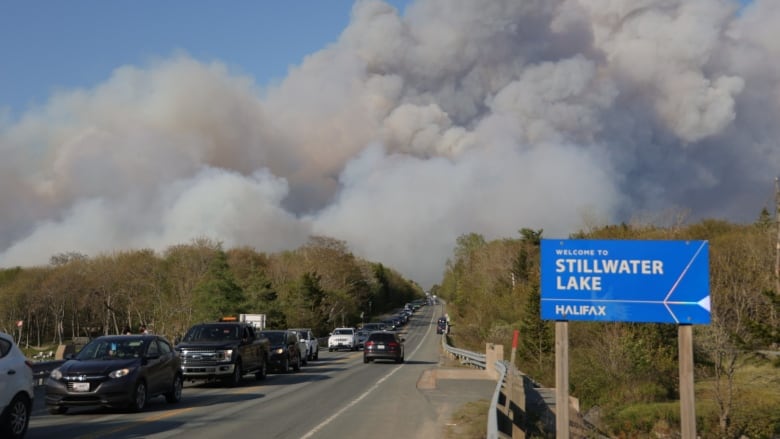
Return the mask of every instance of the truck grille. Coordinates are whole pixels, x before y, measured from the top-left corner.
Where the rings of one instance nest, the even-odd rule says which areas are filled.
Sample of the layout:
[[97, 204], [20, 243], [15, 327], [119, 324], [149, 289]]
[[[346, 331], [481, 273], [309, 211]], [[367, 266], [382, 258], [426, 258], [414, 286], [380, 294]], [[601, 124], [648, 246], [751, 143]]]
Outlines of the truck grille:
[[218, 352], [211, 350], [184, 350], [181, 355], [183, 365], [190, 366], [208, 366], [217, 364], [219, 359], [224, 358], [224, 354], [222, 352]]

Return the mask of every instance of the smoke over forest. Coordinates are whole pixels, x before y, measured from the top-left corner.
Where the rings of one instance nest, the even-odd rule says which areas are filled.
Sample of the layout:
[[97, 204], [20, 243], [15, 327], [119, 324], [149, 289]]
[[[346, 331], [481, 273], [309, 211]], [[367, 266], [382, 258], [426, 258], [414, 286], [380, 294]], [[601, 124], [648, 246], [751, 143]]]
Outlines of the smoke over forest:
[[357, 1], [349, 24], [337, 41], [306, 57], [275, 85], [260, 84], [218, 62], [205, 63], [182, 53], [144, 65], [122, 65], [95, 88], [62, 91], [16, 118], [0, 118], [0, 266], [46, 264], [55, 253], [74, 251], [89, 254], [134, 248], [162, 249], [203, 236], [221, 241], [226, 248], [246, 245], [268, 252], [297, 248], [312, 234], [344, 239], [355, 254], [391, 266], [426, 286], [438, 282], [458, 236], [475, 231], [488, 238], [517, 237], [519, 228], [544, 229], [545, 237], [563, 237], [589, 225], [619, 222], [684, 210], [692, 217], [752, 222], [763, 208], [773, 206], [773, 180], [780, 172], [780, 41], [775, 30], [780, 20], [780, 1], [757, 0], [741, 11], [737, 0], [417, 0], [402, 12], [379, 0]]

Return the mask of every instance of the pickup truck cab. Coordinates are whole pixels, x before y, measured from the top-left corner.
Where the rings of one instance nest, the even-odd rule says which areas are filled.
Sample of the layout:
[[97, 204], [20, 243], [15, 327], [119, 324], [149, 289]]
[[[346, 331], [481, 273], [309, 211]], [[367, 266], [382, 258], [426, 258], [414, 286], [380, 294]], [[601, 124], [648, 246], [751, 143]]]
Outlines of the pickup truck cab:
[[354, 328], [340, 327], [342, 328], [335, 328], [333, 332], [330, 335], [328, 341], [328, 350], [331, 351], [343, 349], [358, 350], [358, 341], [356, 332]]
[[233, 386], [238, 385], [245, 374], [254, 373], [258, 381], [266, 378], [270, 348], [269, 340], [257, 333], [251, 324], [243, 322], [215, 322], [197, 324], [191, 327], [181, 341], [175, 348], [181, 358], [181, 368], [184, 379], [193, 381], [219, 379]]

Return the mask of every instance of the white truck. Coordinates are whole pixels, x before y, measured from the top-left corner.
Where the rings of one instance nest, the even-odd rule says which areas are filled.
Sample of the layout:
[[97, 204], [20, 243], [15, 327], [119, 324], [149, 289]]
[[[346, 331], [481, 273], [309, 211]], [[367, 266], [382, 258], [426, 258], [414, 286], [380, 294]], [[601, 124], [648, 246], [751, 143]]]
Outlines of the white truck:
[[266, 325], [266, 314], [239, 314], [239, 322], [246, 322], [251, 324], [256, 330], [260, 330], [265, 329]]
[[328, 348], [329, 352], [342, 349], [358, 350], [358, 341], [356, 332], [354, 328], [340, 327], [342, 328], [335, 328], [333, 332], [330, 335], [328, 341]]

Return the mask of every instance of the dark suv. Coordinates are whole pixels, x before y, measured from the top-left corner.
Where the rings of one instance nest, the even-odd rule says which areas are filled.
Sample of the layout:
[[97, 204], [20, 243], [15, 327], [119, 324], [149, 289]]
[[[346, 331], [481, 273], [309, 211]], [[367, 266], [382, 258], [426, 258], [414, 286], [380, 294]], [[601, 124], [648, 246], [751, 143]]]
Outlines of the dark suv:
[[279, 372], [287, 373], [292, 366], [294, 371], [299, 371], [302, 363], [301, 352], [298, 346], [299, 340], [296, 332], [288, 330], [262, 330], [259, 335], [267, 338], [270, 343], [270, 350], [269, 363], [270, 367]]
[[363, 358], [365, 364], [376, 359], [384, 359], [393, 360], [397, 363], [402, 363], [404, 360], [404, 348], [403, 341], [405, 340], [393, 332], [381, 331], [377, 331], [369, 334], [364, 346], [364, 353]]
[[52, 371], [46, 382], [46, 404], [50, 414], [64, 414], [69, 407], [96, 406], [126, 408], [136, 411], [144, 409], [149, 398], [163, 394], [168, 403], [176, 403], [181, 399], [183, 380], [180, 368], [180, 359], [166, 339], [155, 335], [118, 335], [100, 337], [92, 340], [74, 357]]

